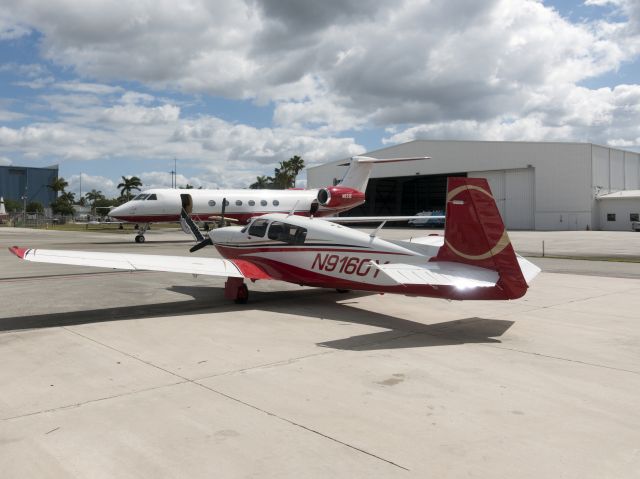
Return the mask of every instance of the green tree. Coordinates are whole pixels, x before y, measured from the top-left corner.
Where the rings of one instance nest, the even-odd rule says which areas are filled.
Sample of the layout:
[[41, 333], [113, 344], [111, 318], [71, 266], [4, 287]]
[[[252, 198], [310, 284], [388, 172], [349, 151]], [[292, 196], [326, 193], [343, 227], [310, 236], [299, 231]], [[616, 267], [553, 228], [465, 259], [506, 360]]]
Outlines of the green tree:
[[96, 203], [97, 201], [105, 198], [101, 191], [100, 190], [92, 189], [91, 191], [86, 193], [85, 196], [86, 200], [90, 203], [92, 209], [95, 209]]
[[48, 187], [56, 193], [56, 198], [58, 195], [58, 193], [64, 193], [66, 188], [67, 186], [68, 188], [68, 183], [63, 177], [59, 177], [54, 180]]
[[256, 177], [256, 182], [252, 183], [249, 188], [252, 189], [269, 189], [273, 187], [273, 178], [265, 176], [260, 176]]
[[279, 167], [275, 169], [274, 183], [277, 188], [286, 189], [295, 187], [295, 179], [297, 175], [304, 167], [304, 161], [300, 156], [296, 155], [287, 160], [280, 162]]
[[26, 211], [30, 213], [40, 213], [40, 214], [44, 213], [44, 208], [41, 202], [33, 201], [29, 202], [26, 206]]
[[23, 205], [23, 203], [15, 200], [10, 199], [6, 199], [4, 200], [5, 206], [5, 208], [8, 213], [13, 212], [18, 212], [22, 211]]
[[132, 190], [139, 190], [142, 185], [141, 179], [136, 176], [127, 177], [122, 176], [122, 182], [117, 185], [117, 187], [121, 192], [121, 197], [126, 199], [127, 201], [131, 199], [132, 195]]

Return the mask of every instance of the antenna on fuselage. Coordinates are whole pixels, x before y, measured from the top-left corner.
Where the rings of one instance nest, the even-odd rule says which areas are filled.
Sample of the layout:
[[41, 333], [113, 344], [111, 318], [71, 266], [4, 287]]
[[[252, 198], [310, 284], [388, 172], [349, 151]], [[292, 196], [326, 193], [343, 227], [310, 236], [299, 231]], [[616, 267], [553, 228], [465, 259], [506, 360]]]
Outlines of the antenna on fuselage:
[[289, 216], [294, 215], [295, 213], [296, 208], [299, 202], [297, 199], [294, 205], [290, 211], [288, 215]]

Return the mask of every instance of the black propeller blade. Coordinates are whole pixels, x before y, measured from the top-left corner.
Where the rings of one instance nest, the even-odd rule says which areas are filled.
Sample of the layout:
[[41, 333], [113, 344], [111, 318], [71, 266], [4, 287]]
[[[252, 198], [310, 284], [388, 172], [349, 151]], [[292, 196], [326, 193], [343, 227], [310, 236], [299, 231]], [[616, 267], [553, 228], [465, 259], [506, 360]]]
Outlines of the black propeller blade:
[[204, 247], [209, 245], [213, 245], [213, 243], [210, 237], [209, 237], [191, 247], [189, 251], [192, 253], [199, 250]]
[[219, 223], [219, 226], [220, 228], [225, 226], [225, 220], [224, 218], [227, 202], [226, 198], [223, 198], [222, 203], [221, 215]]

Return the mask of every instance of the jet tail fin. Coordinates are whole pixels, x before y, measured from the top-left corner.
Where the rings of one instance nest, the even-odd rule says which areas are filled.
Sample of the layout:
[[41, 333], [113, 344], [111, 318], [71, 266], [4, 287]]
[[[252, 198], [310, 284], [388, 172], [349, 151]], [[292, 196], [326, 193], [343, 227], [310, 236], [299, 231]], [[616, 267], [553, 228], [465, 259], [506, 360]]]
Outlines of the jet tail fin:
[[[444, 244], [440, 249], [435, 260], [456, 262], [485, 268], [498, 272], [499, 279], [496, 285], [504, 299], [516, 299], [522, 297], [526, 292], [528, 285], [521, 268], [521, 263], [529, 261], [517, 257], [486, 179], [480, 178], [452, 178], [448, 179]], [[529, 262], [533, 269], [526, 275], [530, 277], [536, 268], [534, 276], [540, 270]]]
[[429, 159], [429, 157], [401, 158], [387, 159], [379, 159], [362, 156], [354, 156], [348, 164], [348, 168], [343, 178], [338, 185], [341, 186], [354, 189], [358, 191], [365, 192], [372, 169], [375, 164]]

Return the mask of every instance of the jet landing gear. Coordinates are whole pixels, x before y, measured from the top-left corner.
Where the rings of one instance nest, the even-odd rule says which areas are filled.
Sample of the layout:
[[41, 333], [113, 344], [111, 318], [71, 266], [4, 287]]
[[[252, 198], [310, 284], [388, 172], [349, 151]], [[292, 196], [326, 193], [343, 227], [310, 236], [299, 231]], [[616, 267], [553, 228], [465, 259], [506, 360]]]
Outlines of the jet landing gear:
[[138, 243], [144, 243], [145, 239], [144, 235], [149, 228], [150, 228], [150, 224], [144, 224], [140, 229], [139, 225], [135, 225], [134, 229], [138, 229], [138, 233], [135, 238], [135, 242]]
[[243, 278], [232, 277], [228, 277], [225, 283], [225, 290], [224, 292], [225, 298], [232, 300], [237, 304], [247, 304], [249, 294], [248, 289], [245, 283]]

